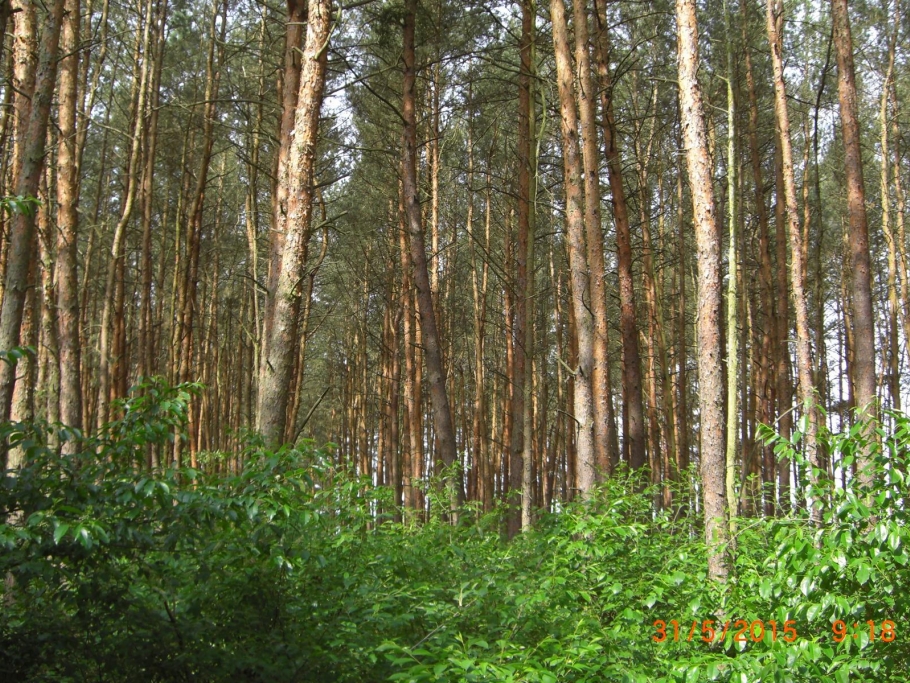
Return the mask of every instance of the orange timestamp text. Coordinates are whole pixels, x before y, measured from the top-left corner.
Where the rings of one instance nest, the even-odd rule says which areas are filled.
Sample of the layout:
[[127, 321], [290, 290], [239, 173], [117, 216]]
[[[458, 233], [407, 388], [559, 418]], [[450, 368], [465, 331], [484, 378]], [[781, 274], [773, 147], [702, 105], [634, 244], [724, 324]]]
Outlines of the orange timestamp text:
[[656, 631], [652, 638], [654, 642], [661, 643], [669, 641], [678, 642], [682, 639], [689, 642], [699, 639], [706, 643], [725, 640], [728, 633], [732, 633], [733, 642], [762, 642], [768, 635], [774, 643], [779, 639], [789, 643], [796, 641], [798, 636], [795, 626], [795, 620], [788, 620], [781, 624], [774, 620], [765, 621], [759, 620], [748, 621], [744, 619], [720, 621], [710, 620], [692, 620], [691, 625], [687, 623], [681, 625], [676, 619], [667, 621], [657, 620], [652, 623]]
[[[694, 620], [681, 623], [674, 619], [667, 621], [658, 619], [651, 624], [655, 630], [651, 640], [657, 643], [686, 641], [690, 642], [700, 640], [706, 643], [723, 642], [730, 633], [734, 642], [763, 642], [769, 639], [773, 642], [781, 641], [792, 644], [799, 638], [795, 620], [787, 620], [781, 623], [775, 620], [748, 620], [744, 619], [720, 621], [714, 620]], [[885, 620], [880, 623], [870, 620], [862, 623], [854, 622], [851, 627], [843, 620], [835, 620], [831, 626], [833, 641], [839, 643], [847, 639], [868, 638], [869, 642], [879, 641], [888, 643], [894, 641], [897, 635], [896, 624], [890, 620]]]

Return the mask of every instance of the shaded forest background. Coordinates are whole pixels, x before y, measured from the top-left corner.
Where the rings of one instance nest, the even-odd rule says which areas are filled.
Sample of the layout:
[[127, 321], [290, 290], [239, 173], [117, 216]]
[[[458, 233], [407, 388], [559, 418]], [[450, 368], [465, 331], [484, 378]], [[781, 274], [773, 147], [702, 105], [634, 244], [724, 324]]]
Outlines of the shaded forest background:
[[[61, 421], [90, 435], [119, 414], [132, 386], [150, 375], [203, 385], [189, 409], [186, 438], [145, 450], [146, 468], [187, 465], [216, 474], [240, 471], [248, 430], [262, 429], [268, 441], [334, 443], [323, 457], [394, 490], [394, 503], [427, 512], [426, 481], [445, 474], [454, 495], [487, 510], [523, 491], [524, 511], [509, 518], [512, 531], [531, 522], [536, 509], [554, 509], [620, 466], [649, 469], [656, 508], [702, 506], [688, 466], [701, 463], [705, 422], [699, 358], [722, 372], [726, 498], [734, 512], [770, 515], [803, 505], [811, 468], [775, 456], [759, 436], [758, 424], [772, 424], [786, 437], [815, 423], [839, 429], [852, 423], [871, 376], [881, 406], [901, 409], [906, 402], [910, 308], [905, 225], [907, 14], [901, 1], [853, 2], [849, 8], [871, 269], [872, 318], [856, 306], [856, 246], [838, 79], [842, 72], [828, 3], [711, 4], [698, 8], [701, 89], [708, 166], [716, 204], [713, 232], [725, 297], [718, 327], [721, 356], [707, 359], [697, 331], [701, 276], [678, 86], [677, 19], [672, 2], [576, 2], [563, 19], [564, 66], [551, 4], [425, 1], [271, 3], [181, 0], [0, 2], [4, 31], [0, 119], [0, 195], [12, 197], [2, 218], [3, 344], [33, 347], [14, 368], [4, 362], [3, 391], [11, 419]], [[583, 158], [570, 178], [562, 80], [575, 88]], [[770, 44], [782, 54], [792, 159], [783, 150]], [[844, 483], [856, 470], [822, 447], [812, 461], [829, 477]], [[416, 263], [424, 253], [430, 302], [422, 311]], [[306, 134], [317, 136], [310, 171], [294, 143]], [[592, 385], [591, 406], [580, 406], [579, 381]], [[584, 209], [587, 233], [574, 233], [569, 223]], [[434, 314], [434, 344], [427, 341], [427, 310]], [[410, 148], [417, 194], [408, 194]], [[319, 123], [303, 128], [305, 106]], [[817, 403], [804, 402], [807, 377]], [[21, 462], [22, 450], [11, 449], [9, 465]]]

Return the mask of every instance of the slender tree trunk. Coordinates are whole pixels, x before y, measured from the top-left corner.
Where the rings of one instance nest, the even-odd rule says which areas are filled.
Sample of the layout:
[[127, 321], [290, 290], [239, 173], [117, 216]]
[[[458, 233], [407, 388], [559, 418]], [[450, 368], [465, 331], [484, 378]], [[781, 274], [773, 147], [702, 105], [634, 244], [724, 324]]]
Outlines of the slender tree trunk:
[[[44, 219], [39, 227], [39, 240], [41, 264], [41, 322], [39, 352], [40, 363], [36, 394], [40, 397], [42, 406], [39, 411], [50, 424], [60, 423], [59, 401], [60, 387], [59, 342], [57, 332], [57, 313], [55, 285], [57, 266], [56, 260], [54, 231], [47, 212], [43, 212]], [[46, 168], [45, 176], [49, 178], [42, 190], [43, 196], [50, 197], [50, 191], [56, 192], [50, 168]], [[58, 446], [58, 435], [52, 432], [48, 432], [48, 443], [53, 449]], [[67, 450], [74, 451], [72, 446]]]
[[431, 74], [428, 86], [428, 118], [430, 122], [430, 138], [428, 142], [428, 166], [430, 189], [429, 221], [431, 244], [431, 254], [428, 265], [432, 297], [437, 318], [441, 318], [442, 312], [440, 305], [440, 276], [442, 269], [440, 245], [439, 204], [440, 146], [440, 98], [439, 94], [440, 84], [440, 60], [436, 59], [430, 68]]
[[[574, 312], [578, 352], [577, 365], [572, 368], [574, 383], [574, 404], [572, 413], [577, 426], [577, 452], [575, 460], [575, 485], [582, 498], [587, 497], [595, 484], [596, 466], [594, 440], [594, 414], [592, 381], [594, 365], [594, 319], [588, 307], [590, 281], [585, 238], [584, 198], [582, 192], [582, 159], [578, 136], [578, 118], [573, 84], [574, 80], [564, 0], [550, 0], [550, 6], [557, 71], [557, 80], [560, 108], [566, 208], [566, 234], [571, 282], [572, 308]], [[599, 276], [595, 271], [594, 277], [603, 277], [602, 268]]]
[[114, 328], [115, 291], [118, 271], [122, 268], [123, 250], [127, 227], [133, 211], [138, 183], [141, 146], [144, 128], [145, 106], [148, 87], [150, 53], [149, 46], [154, 0], [146, 0], [144, 11], [143, 32], [140, 49], [141, 67], [133, 80], [138, 94], [131, 124], [132, 136], [127, 169], [127, 186], [120, 216], [114, 230], [106, 277], [99, 337], [99, 380], [98, 407], [96, 415], [96, 427], [100, 428], [109, 419], [108, 408], [112, 391], [112, 357], [115, 346], [113, 338]]
[[[78, 203], [80, 182], [76, 167], [76, 128], [77, 86], [80, 52], [80, 0], [67, 0], [63, 22], [61, 44], [64, 55], [59, 64], [58, 111], [59, 138], [57, 191], [56, 278], [57, 333], [59, 348], [59, 371], [60, 381], [59, 410], [62, 423], [74, 429], [82, 429], [82, 404], [80, 366], [79, 311], [77, 269], [77, 239], [79, 227]], [[77, 445], [71, 440], [64, 445], [64, 453], [73, 454]]]
[[[656, 346], [656, 371], [660, 377], [663, 406], [664, 429], [666, 440], [666, 447], [663, 451], [662, 459], [664, 480], [662, 505], [668, 509], [672, 504], [673, 491], [665, 482], [679, 482], [678, 459], [678, 433], [676, 397], [673, 387], [673, 374], [669, 365], [667, 350], [667, 335], [662, 306], [664, 287], [662, 278], [655, 271], [653, 258], [654, 252], [651, 242], [650, 228], [646, 234], [643, 229], [643, 240], [644, 254], [643, 263], [646, 276], [646, 290], [649, 294], [649, 326], [653, 339], [652, 346]], [[662, 168], [658, 167], [657, 179], [658, 187], [658, 230], [662, 243], [669, 244], [665, 218], [666, 204], [664, 186], [664, 173]], [[643, 221], [643, 228], [648, 228], [649, 221]], [[655, 423], [660, 418], [654, 417]]]
[[[489, 265], [487, 256], [491, 245], [492, 193], [490, 172], [491, 160], [488, 160], [485, 194], [485, 230], [484, 253], [479, 281], [477, 275], [477, 266], [473, 263], [476, 254], [475, 239], [471, 238], [473, 277], [475, 344], [475, 383], [473, 441], [472, 453], [479, 470], [478, 474], [479, 496], [485, 512], [491, 511], [493, 504], [493, 481], [487, 425], [487, 406], [485, 388], [485, 369], [484, 365], [486, 345], [485, 340]], [[473, 174], [473, 157], [469, 146], [469, 187]], [[473, 213], [472, 203], [468, 205], [468, 227], [470, 236]]]
[[896, 89], [893, 83], [889, 95], [892, 106], [892, 132], [893, 142], [892, 146], [894, 151], [892, 160], [895, 200], [895, 217], [897, 233], [895, 237], [899, 270], [901, 274], [900, 283], [900, 310], [905, 342], [908, 355], [910, 355], [910, 285], [908, 263], [906, 252], [905, 211], [905, 200], [901, 172], [901, 161], [899, 113]]
[[[44, 162], [47, 127], [52, 100], [58, 62], [57, 57], [65, 0], [56, 0], [49, 8], [39, 47], [39, 57], [27, 125], [22, 143], [21, 168], [17, 169], [16, 194], [22, 196], [37, 196]], [[35, 257], [36, 244], [35, 240], [36, 218], [34, 212], [25, 212], [15, 216], [11, 224], [2, 303], [0, 307], [0, 350], [9, 350], [18, 345], [29, 280], [29, 272]], [[0, 363], [0, 422], [10, 419], [15, 381], [15, 367], [7, 363]], [[7, 449], [0, 446], [0, 472], [7, 467]]]
[[889, 139], [888, 102], [892, 84], [895, 60], [895, 52], [899, 22], [899, 2], [895, 2], [896, 22], [888, 40], [888, 58], [885, 77], [880, 100], [880, 143], [881, 147], [880, 192], [882, 212], [882, 229], [888, 250], [887, 262], [888, 266], [887, 284], [889, 308], [888, 327], [889, 350], [888, 361], [888, 384], [893, 409], [901, 410], [900, 383], [899, 369], [900, 365], [899, 327], [898, 320], [900, 307], [897, 289], [897, 279], [898, 251], [891, 222], [890, 173], [891, 157]]
[[[875, 420], [878, 414], [876, 390], [875, 357], [875, 324], [871, 285], [872, 278], [859, 126], [852, 39], [847, 0], [832, 0], [832, 18], [834, 30], [834, 42], [838, 67], [838, 87], [841, 127], [844, 145], [849, 227], [849, 242], [855, 352], [855, 371], [857, 409], [862, 418]], [[869, 452], [865, 450], [860, 470], [868, 464]], [[869, 484], [868, 473], [863, 479]], [[871, 431], [868, 438], [875, 438]]]
[[[599, 25], [597, 48], [603, 122], [602, 126], [608, 177], [610, 185], [617, 246], [622, 352], [622, 376], [623, 402], [627, 418], [623, 425], [623, 449], [633, 470], [645, 466], [647, 462], [641, 367], [632, 264], [631, 231], [622, 173], [622, 163], [618, 146], [613, 106], [613, 85], [608, 62], [610, 47], [605, 0], [597, 0], [596, 14]], [[591, 202], [597, 201], [597, 251], [602, 241], [599, 225], [599, 176], [596, 162], [588, 163], [586, 158], [585, 173], [588, 216], [592, 213]], [[605, 271], [590, 263], [600, 281], [600, 296], [604, 298], [603, 319], [597, 319], [598, 311], [595, 307], [595, 329], [599, 339], [606, 336], [605, 290], [602, 282]], [[585, 139], [584, 108], [589, 105], [593, 111], [593, 87], [590, 87], [590, 105], [582, 98], [582, 132]], [[595, 365], [607, 364], [607, 359], [596, 356]], [[598, 440], [606, 438], [609, 445], [615, 437], [597, 434]], [[593, 150], [596, 145], [596, 133], [594, 133], [589, 144]], [[598, 284], [592, 279], [592, 297], [599, 296], [594, 290]], [[576, 33], [581, 24], [576, 11]], [[590, 254], [592, 234], [590, 227], [588, 234]], [[592, 196], [587, 194], [591, 190], [597, 193]], [[602, 250], [599, 264], [603, 264]], [[590, 73], [590, 66], [584, 72]]]
[[403, 317], [403, 334], [404, 374], [403, 390], [405, 399], [403, 418], [404, 430], [403, 451], [406, 456], [403, 465], [405, 479], [403, 495], [405, 507], [415, 511], [424, 509], [419, 484], [423, 474], [423, 452], [419, 416], [421, 401], [421, 387], [416, 378], [419, 359], [417, 355], [416, 323], [414, 312], [413, 289], [407, 243], [407, 237], [404, 214], [403, 193], [399, 191], [399, 254], [401, 262], [401, 306]]
[[[798, 216], [786, 92], [781, 51], [782, 39], [780, 32], [782, 8], [775, 9], [773, 1], [767, 4], [767, 25], [774, 77], [775, 103], [775, 112], [781, 157], [781, 166], [787, 223], [789, 228], [790, 256], [791, 261], [790, 280], [796, 323], [796, 345], [799, 382], [798, 387], [803, 410], [807, 418], [806, 431], [804, 440], [806, 457], [813, 469], [809, 476], [815, 484], [814, 468], [819, 466], [817, 454], [817, 435], [818, 415], [816, 407], [810, 344], [810, 332], [804, 282], [805, 267], [803, 260], [804, 254]], [[817, 500], [812, 509], [813, 518], [819, 522], [821, 511]]]
[[[534, 477], [534, 417], [537, 413], [534, 369], [536, 292], [535, 287], [536, 212], [538, 184], [538, 151], [539, 147], [536, 114], [536, 95], [537, 61], [535, 45], [536, 3], [532, 0], [525, 0], [522, 4], [523, 18], [523, 36], [528, 33], [529, 43], [526, 60], [524, 49], [522, 53], [523, 73], [527, 72], [528, 80], [527, 86], [528, 105], [527, 109], [528, 129], [527, 167], [529, 175], [527, 201], [528, 207], [528, 233], [526, 242], [525, 266], [526, 274], [524, 290], [520, 293], [524, 297], [525, 317], [525, 330], [523, 342], [525, 357], [525, 371], [523, 387], [523, 438], [521, 458], [522, 466], [522, 499], [521, 514], [522, 528], [526, 530], [531, 528], [536, 489]], [[539, 495], [536, 499], [538, 506], [540, 500]]]
[[[401, 391], [401, 351], [400, 346], [403, 311], [394, 301], [390, 300], [388, 305], [394, 308], [395, 314], [391, 316], [389, 352], [390, 356], [390, 392], [386, 412], [388, 423], [387, 462], [389, 470], [390, 485], [393, 491], [394, 521], [401, 522], [401, 508], [403, 501], [403, 495], [399, 422], [399, 410]], [[390, 283], [390, 299], [395, 290], [394, 283]], [[390, 242], [394, 245], [395, 238], [394, 231]], [[397, 226], [393, 220], [391, 227]]]
[[738, 303], [737, 282], [738, 274], [737, 203], [736, 107], [733, 88], [734, 73], [733, 54], [733, 41], [730, 11], [727, 0], [723, 4], [725, 33], [727, 104], [727, 156], [726, 165], [728, 241], [728, 276], [726, 297], [727, 325], [727, 352], [726, 461], [726, 494], [731, 522], [731, 532], [736, 532], [732, 522], [738, 511], [736, 505], [737, 498], [735, 488], [738, 421], [739, 416], [738, 393], [739, 352], [738, 345], [739, 338], [737, 309]]
[[[754, 191], [754, 207], [758, 224], [759, 279], [761, 322], [761, 338], [758, 359], [759, 372], [754, 378], [755, 390], [759, 394], [760, 407], [758, 420], [770, 425], [774, 420], [774, 391], [773, 376], [775, 355], [773, 349], [778, 340], [777, 327], [780, 323], [774, 312], [774, 294], [768, 213], [765, 201], [765, 187], [762, 160], [758, 139], [758, 120], [759, 112], [747, 32], [748, 20], [745, 0], [740, 0], [741, 33], [744, 47], [744, 64], [749, 103], [748, 132]], [[774, 513], [774, 492], [777, 479], [773, 450], [768, 446], [762, 450], [764, 475], [763, 481], [770, 490], [765, 496], [765, 514], [771, 517]]]
[[534, 9], [532, 0], [522, 0], [522, 29], [520, 41], [519, 105], [518, 118], [518, 199], [517, 242], [514, 261], [516, 266], [510, 343], [512, 347], [512, 384], [509, 485], [512, 492], [521, 492], [521, 506], [511, 509], [508, 524], [508, 534], [512, 537], [529, 524], [531, 493], [524, 485], [525, 465], [525, 451], [526, 431], [533, 428], [525, 419], [530, 407], [530, 389], [526, 370], [530, 368], [528, 341], [533, 339], [533, 316], [528, 313], [529, 293], [533, 276], [533, 264], [528, 261], [533, 252], [535, 217], [535, 166], [532, 152], [535, 143], [534, 100]]
[[[437, 322], [432, 300], [417, 181], [417, 132], [415, 90], [416, 75], [415, 54], [415, 33], [417, 0], [406, 0], [405, 10], [403, 59], [404, 63], [402, 116], [404, 120], [404, 138], [402, 186], [410, 249], [412, 272], [417, 292], [417, 301], [426, 362], [434, 425], [442, 465], [450, 469], [456, 462], [455, 434], [446, 386]], [[449, 472], [447, 483], [453, 509], [464, 500], [461, 474]]]
[[708, 545], [708, 573], [710, 578], [723, 583], [728, 576], [726, 506], [724, 483], [724, 425], [721, 326], [721, 272], [720, 244], [717, 236], [711, 168], [708, 157], [703, 106], [697, 72], [699, 63], [698, 34], [694, 0], [676, 0], [680, 110], [690, 189], [692, 194], [698, 262], [698, 355], [701, 450], [700, 454], [706, 541]]
[[[685, 227], [683, 197], [683, 174], [681, 168], [677, 174], [677, 241], [676, 250], [677, 266], [675, 270], [677, 281], [677, 293], [678, 307], [675, 319], [677, 382], [677, 416], [676, 423], [680, 429], [677, 438], [678, 447], [677, 466], [680, 472], [686, 471], [690, 463], [689, 434], [688, 424], [691, 417], [688, 408], [688, 351], [686, 314], [687, 308], [686, 285], [686, 256], [688, 252], [685, 239]], [[682, 146], [681, 138], [678, 147]]]
[[325, 205], [320, 199], [322, 211], [322, 218], [324, 225], [320, 250], [314, 262], [308, 266], [306, 290], [303, 299], [303, 309], [300, 322], [300, 331], [291, 396], [291, 406], [288, 417], [288, 430], [285, 436], [285, 440], [290, 443], [296, 442], [303, 425], [300, 413], [304, 379], [306, 375], [306, 358], [307, 344], [310, 334], [310, 322], [312, 311], [313, 296], [315, 289], [315, 279], [327, 255], [329, 239]]
[[[261, 369], [261, 354], [263, 339], [263, 317], [260, 313], [259, 247], [258, 242], [260, 208], [259, 203], [259, 168], [262, 126], [264, 118], [264, 109], [263, 102], [266, 91], [266, 63], [262, 61], [258, 76], [258, 100], [256, 106], [256, 117], [250, 132], [250, 159], [248, 164], [249, 184], [245, 201], [246, 205], [245, 225], [249, 257], [248, 266], [251, 280], [252, 328], [254, 332], [254, 368]], [[266, 11], [264, 7], [260, 19], [259, 45], [261, 50], [265, 50], [266, 30]], [[280, 138], [278, 158], [283, 155], [286, 165], [287, 151], [290, 140], [289, 136]], [[271, 250], [274, 241], [284, 237], [276, 229], [273, 239], [268, 241], [268, 245]], [[295, 52], [290, 57], [297, 57], [297, 84], [299, 88], [299, 58]], [[278, 220], [278, 212], [273, 210], [272, 225], [276, 225]], [[302, 35], [302, 28], [295, 23], [296, 36]], [[286, 117], [290, 118], [289, 112], [282, 110], [282, 126]], [[293, 106], [296, 107], [297, 90], [293, 90]], [[289, 7], [289, 22], [292, 20]], [[290, 24], [285, 36], [291, 29]], [[286, 201], [284, 207], [286, 218]], [[274, 202], [273, 209], [278, 205]]]
[[188, 382], [193, 379], [194, 367], [194, 322], [196, 317], [199, 274], [199, 265], [207, 184], [213, 149], [217, 98], [223, 61], [227, 18], [227, 1], [221, 5], [220, 31], [217, 26], [219, 13], [218, 2], [213, 3], [206, 71], [203, 115], [202, 148], [191, 205], [187, 214], [186, 262], [183, 272], [182, 305], [178, 311], [180, 317], [179, 358], [177, 376], [179, 382]]
[[146, 137], [147, 150], [140, 189], [141, 221], [142, 231], [142, 247], [140, 269], [140, 296], [138, 368], [138, 377], [154, 375], [154, 355], [152, 309], [152, 227], [155, 163], [157, 150], [160, 90], [164, 48], [166, 43], [165, 26], [167, 2], [164, 0], [156, 13], [155, 20], [155, 51], [153, 59], [150, 93], [150, 113]]

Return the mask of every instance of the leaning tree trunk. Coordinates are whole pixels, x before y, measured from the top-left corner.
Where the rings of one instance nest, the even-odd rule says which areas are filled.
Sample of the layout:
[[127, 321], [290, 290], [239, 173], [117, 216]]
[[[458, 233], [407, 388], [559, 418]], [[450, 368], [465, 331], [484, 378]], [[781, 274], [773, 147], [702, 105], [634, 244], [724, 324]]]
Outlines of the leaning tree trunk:
[[698, 269], [698, 312], [697, 325], [701, 450], [700, 454], [706, 541], [708, 546], [708, 574], [714, 580], [725, 581], [728, 574], [726, 550], [728, 536], [724, 482], [725, 456], [721, 322], [722, 284], [720, 247], [717, 230], [711, 169], [709, 161], [701, 92], [697, 77], [699, 61], [695, 0], [676, 0], [678, 44], [679, 95], [683, 136], [694, 215]]

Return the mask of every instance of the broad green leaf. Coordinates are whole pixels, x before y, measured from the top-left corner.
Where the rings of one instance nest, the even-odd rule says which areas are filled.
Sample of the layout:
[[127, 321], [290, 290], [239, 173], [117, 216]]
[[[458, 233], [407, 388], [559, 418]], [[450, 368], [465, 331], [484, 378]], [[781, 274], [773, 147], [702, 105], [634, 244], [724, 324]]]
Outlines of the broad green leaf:
[[60, 523], [56, 528], [54, 532], [54, 540], [55, 544], [59, 544], [60, 541], [64, 536], [70, 528], [70, 525], [66, 523]]

